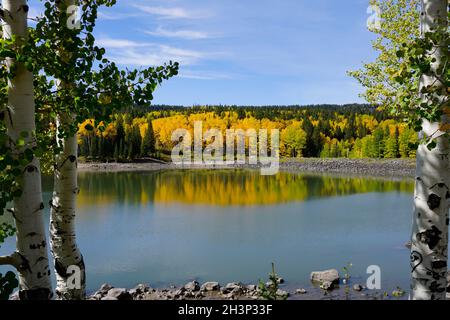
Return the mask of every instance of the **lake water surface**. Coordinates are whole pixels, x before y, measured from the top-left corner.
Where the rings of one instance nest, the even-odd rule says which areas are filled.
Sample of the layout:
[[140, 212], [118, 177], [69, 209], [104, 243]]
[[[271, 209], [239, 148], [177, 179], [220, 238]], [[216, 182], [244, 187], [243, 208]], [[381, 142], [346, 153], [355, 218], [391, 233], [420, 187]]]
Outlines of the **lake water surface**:
[[[156, 287], [185, 284], [188, 280], [255, 283], [260, 279], [266, 279], [274, 261], [277, 271], [291, 285], [308, 287], [310, 271], [332, 268], [341, 269], [350, 262], [354, 265], [351, 270], [354, 281], [365, 284], [366, 268], [370, 265], [381, 266], [383, 289], [390, 290], [398, 286], [407, 289], [409, 281], [409, 253], [404, 244], [408, 241], [411, 224], [413, 181], [395, 181], [366, 178], [317, 176], [282, 172], [275, 176], [261, 176], [259, 171], [216, 170], [212, 171], [191, 171], [171, 170], [159, 172], [107, 173], [80, 173], [79, 182], [81, 190], [78, 201], [77, 232], [87, 269], [89, 291], [95, 290], [105, 281], [119, 287], [130, 287], [143, 282]], [[9, 239], [1, 249], [3, 254], [13, 250], [13, 239]], [[51, 180], [44, 182], [46, 204], [51, 194]]]

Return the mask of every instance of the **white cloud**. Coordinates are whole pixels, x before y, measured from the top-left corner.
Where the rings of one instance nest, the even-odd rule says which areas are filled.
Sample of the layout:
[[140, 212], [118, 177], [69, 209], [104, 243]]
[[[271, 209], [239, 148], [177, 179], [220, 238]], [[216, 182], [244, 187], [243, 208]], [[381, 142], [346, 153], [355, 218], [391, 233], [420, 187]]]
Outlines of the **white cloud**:
[[183, 68], [182, 67], [179, 76], [180, 78], [184, 78], [198, 80], [227, 80], [232, 79], [236, 77], [236, 75], [232, 75], [227, 73], [222, 73], [206, 71], [194, 70], [183, 70]]
[[205, 57], [207, 55], [202, 52], [191, 50], [182, 49], [165, 45], [159, 45], [160, 50], [161, 48], [161, 53], [167, 55], [172, 56], [185, 57], [189, 57], [193, 59], [200, 59]]
[[174, 38], [178, 38], [190, 40], [198, 40], [210, 38], [212, 37], [212, 35], [205, 32], [200, 31], [188, 30], [179, 30], [173, 31], [165, 29], [161, 27], [159, 27], [154, 31], [145, 31], [145, 33], [150, 35], [162, 37]]
[[119, 20], [137, 17], [143, 16], [138, 14], [120, 13], [115, 12], [114, 14], [102, 12], [99, 12], [98, 15], [98, 19], [101, 20]]
[[202, 60], [213, 55], [198, 51], [179, 48], [155, 43], [137, 42], [123, 39], [99, 38], [97, 44], [108, 49], [107, 51], [110, 58], [118, 64], [134, 66], [148, 66], [161, 64], [170, 60], [179, 62], [183, 65], [190, 65], [197, 64]]
[[96, 44], [99, 46], [108, 48], [113, 49], [132, 48], [143, 47], [147, 44], [124, 39], [122, 39], [102, 38], [98, 39], [97, 38]]
[[164, 19], [197, 19], [209, 17], [210, 15], [207, 11], [189, 11], [183, 8], [177, 7], [150, 6], [134, 4], [133, 6], [142, 12], [158, 16]]

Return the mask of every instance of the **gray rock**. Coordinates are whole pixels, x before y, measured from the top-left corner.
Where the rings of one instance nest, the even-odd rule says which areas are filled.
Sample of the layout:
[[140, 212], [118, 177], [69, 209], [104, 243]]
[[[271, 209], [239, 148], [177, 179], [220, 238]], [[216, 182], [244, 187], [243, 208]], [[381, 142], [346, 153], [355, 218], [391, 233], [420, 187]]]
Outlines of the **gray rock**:
[[114, 297], [106, 296], [100, 299], [103, 300], [112, 300], [117, 301], [118, 299]]
[[238, 282], [230, 282], [232, 283], [229, 283], [224, 287], [231, 290], [237, 287], [242, 288], [242, 284]]
[[145, 294], [139, 294], [141, 295], [137, 295], [136, 297], [133, 297], [133, 300], [144, 300]]
[[226, 299], [230, 300], [234, 300], [235, 296], [231, 293], [227, 293], [229, 294], [225, 294], [224, 297]]
[[175, 295], [180, 296], [182, 296], [186, 291], [184, 288], [184, 287], [181, 288], [175, 291]]
[[218, 291], [220, 290], [220, 286], [218, 282], [207, 282], [202, 285], [200, 290], [203, 291]]
[[257, 286], [255, 285], [247, 285], [246, 288], [248, 291], [255, 291], [257, 290]]
[[146, 284], [138, 284], [136, 287], [131, 290], [130, 289], [130, 294], [133, 289], [137, 294], [141, 294], [146, 293], [150, 291], [150, 286]]
[[234, 287], [231, 291], [230, 293], [235, 296], [239, 296], [243, 294], [243, 289], [240, 287]]
[[118, 300], [132, 300], [132, 297], [130, 293], [124, 288], [113, 288], [108, 291], [107, 297], [110, 297], [115, 298]]
[[359, 292], [363, 290], [363, 287], [359, 284], [354, 284], [353, 286], [353, 290]]
[[103, 283], [105, 284], [102, 284], [99, 290], [100, 291], [108, 291], [113, 288], [114, 288], [113, 286], [107, 283]]
[[133, 298], [137, 298], [140, 294], [136, 289], [130, 289], [129, 292]]
[[326, 282], [330, 282], [334, 284], [339, 284], [339, 279], [340, 279], [338, 271], [335, 269], [329, 269], [331, 270], [319, 271], [315, 271], [311, 273], [310, 278], [312, 282], [316, 282], [321, 283]]
[[91, 297], [96, 300], [102, 300], [100, 299], [104, 296], [102, 294], [98, 293], [97, 293]]
[[283, 284], [285, 282], [284, 278], [280, 277], [277, 277], [277, 283], [279, 284]]
[[301, 289], [297, 289], [296, 292], [296, 294], [306, 294], [307, 292], [308, 291], [302, 288]]
[[107, 292], [113, 288], [114, 287], [109, 284], [105, 283], [106, 284], [102, 284], [100, 288], [97, 292], [98, 293], [105, 294], [109, 293]]
[[184, 286], [184, 289], [187, 291], [191, 291], [191, 292], [200, 290], [200, 287], [198, 282], [196, 281], [192, 281], [188, 283]]
[[280, 297], [289, 297], [289, 293], [286, 291], [279, 289], [276, 291], [276, 295]]
[[[241, 283], [235, 282], [231, 282], [233, 283], [228, 283], [226, 286], [221, 288], [220, 290], [223, 294], [227, 294], [232, 292], [233, 290], [238, 290], [239, 288], [242, 292], [243, 287]], [[234, 291], [236, 292], [238, 291]]]
[[405, 247], [409, 249], [411, 249], [412, 245], [412, 242], [411, 241], [407, 241], [409, 242], [405, 243]]
[[324, 281], [320, 284], [320, 288], [327, 291], [330, 291], [334, 289], [334, 284], [332, 282], [328, 281]]

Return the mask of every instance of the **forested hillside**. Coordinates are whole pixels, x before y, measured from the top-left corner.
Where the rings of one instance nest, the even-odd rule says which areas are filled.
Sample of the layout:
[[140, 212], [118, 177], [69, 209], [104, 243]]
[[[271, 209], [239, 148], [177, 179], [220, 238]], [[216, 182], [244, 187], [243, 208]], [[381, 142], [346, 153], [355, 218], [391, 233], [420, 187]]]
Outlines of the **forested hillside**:
[[353, 104], [354, 105], [280, 106], [250, 107], [228, 106], [198, 106], [190, 108], [173, 106], [154, 106], [147, 108], [135, 108], [112, 115], [110, 122], [98, 121], [90, 118], [80, 125], [79, 145], [80, 155], [87, 159], [102, 161], [108, 160], [123, 161], [131, 161], [145, 156], [162, 157], [170, 153], [174, 144], [171, 140], [172, 133], [175, 129], [182, 128], [193, 130], [194, 121], [203, 121], [203, 130], [218, 128], [225, 133], [225, 129], [280, 129], [280, 152], [283, 157], [338, 157], [361, 158], [404, 158], [415, 157], [417, 134], [414, 130], [409, 128], [399, 119], [394, 119], [370, 106]]

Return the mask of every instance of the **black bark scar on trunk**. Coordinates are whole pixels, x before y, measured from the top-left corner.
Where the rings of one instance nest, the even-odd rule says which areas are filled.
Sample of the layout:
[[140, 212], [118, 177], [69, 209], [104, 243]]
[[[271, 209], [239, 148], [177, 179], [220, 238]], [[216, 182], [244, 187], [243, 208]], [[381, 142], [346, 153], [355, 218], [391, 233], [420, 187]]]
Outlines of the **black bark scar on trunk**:
[[57, 273], [60, 277], [66, 277], [66, 270], [67, 270], [63, 265], [58, 259], [55, 259], [54, 263], [55, 267], [55, 269]]
[[439, 236], [443, 233], [435, 226], [432, 226], [432, 228], [425, 231], [417, 234], [417, 240], [421, 242], [428, 245], [429, 249], [432, 250], [437, 246], [439, 242], [442, 238]]
[[[55, 267], [55, 269], [58, 275], [63, 278], [67, 278], [69, 275], [67, 272], [68, 267], [64, 266], [58, 259], [55, 259], [54, 263]], [[82, 270], [85, 270], [85, 265], [83, 256], [81, 254], [80, 260], [77, 264], [73, 264], [77, 266]]]
[[447, 266], [447, 262], [445, 261], [440, 260], [436, 261], [433, 261], [432, 264], [432, 268], [435, 269], [439, 269], [446, 268]]
[[437, 281], [433, 281], [430, 285], [429, 287], [431, 292], [436, 293], [441, 293], [446, 291], [446, 288], [441, 286]]
[[410, 257], [410, 261], [412, 270], [411, 271], [412, 273], [416, 270], [418, 266], [422, 264], [423, 261], [423, 257], [420, 253], [416, 251], [412, 251]]
[[434, 210], [440, 207], [441, 200], [443, 200], [439, 196], [435, 194], [431, 194], [428, 198], [427, 203], [430, 209], [430, 210]]

